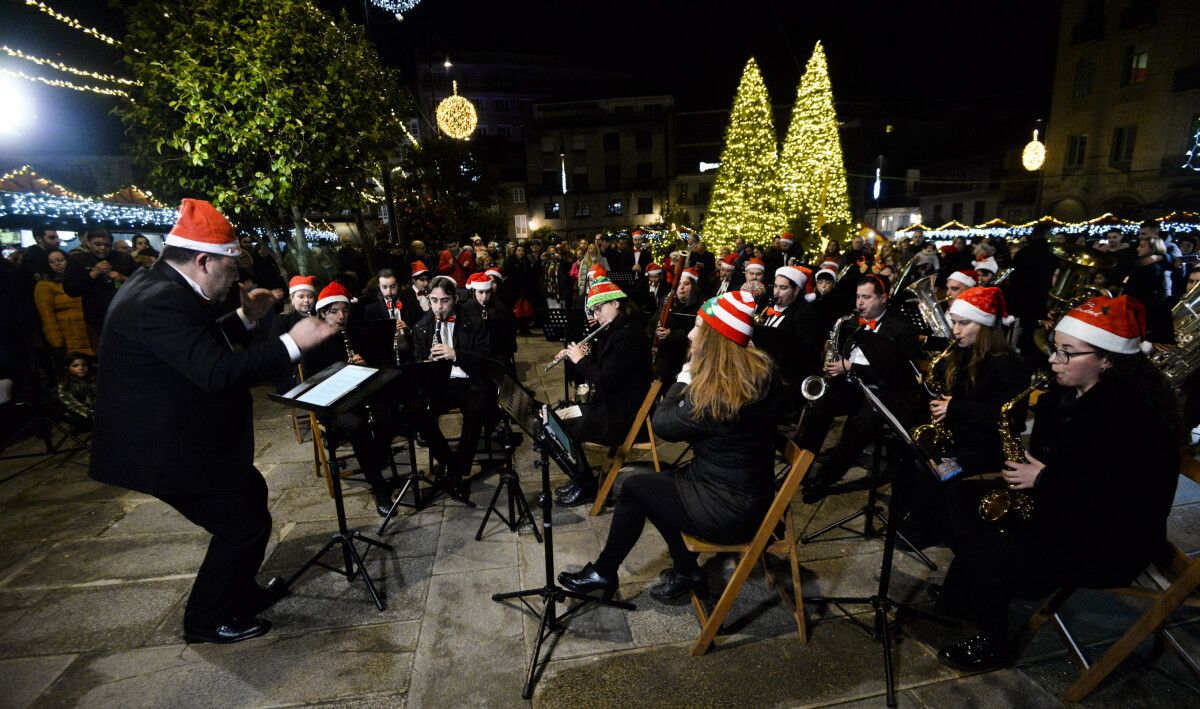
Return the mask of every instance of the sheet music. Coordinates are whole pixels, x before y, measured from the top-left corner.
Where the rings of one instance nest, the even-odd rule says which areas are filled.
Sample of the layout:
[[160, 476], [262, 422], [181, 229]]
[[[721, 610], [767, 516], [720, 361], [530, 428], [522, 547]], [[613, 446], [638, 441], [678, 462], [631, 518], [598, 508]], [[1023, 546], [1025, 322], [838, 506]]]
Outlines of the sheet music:
[[570, 405], [557, 410], [556, 413], [560, 419], [564, 420], [581, 417], [582, 413], [581, 407], [578, 405]]
[[347, 365], [324, 381], [298, 397], [298, 401], [318, 406], [327, 407], [341, 398], [379, 370], [373, 368], [356, 365]]
[[572, 442], [570, 438], [562, 428], [559, 421], [548, 406], [543, 406], [542, 415], [545, 431], [563, 453], [572, 465], [576, 464], [576, 459], [573, 452]]

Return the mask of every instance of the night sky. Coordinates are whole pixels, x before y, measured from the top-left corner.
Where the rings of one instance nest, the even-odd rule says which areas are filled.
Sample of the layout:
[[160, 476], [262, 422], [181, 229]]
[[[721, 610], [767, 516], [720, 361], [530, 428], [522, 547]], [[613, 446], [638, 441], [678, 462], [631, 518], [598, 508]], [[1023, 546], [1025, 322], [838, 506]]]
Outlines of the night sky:
[[[1061, 3], [1042, 0], [1009, 0], [1005, 2], [842, 2], [818, 4], [793, 0], [743, 0], [739, 2], [624, 0], [539, 0], [506, 3], [471, 0], [425, 0], [401, 22], [378, 9], [365, 13], [363, 0], [318, 0], [326, 9], [345, 8], [353, 20], [365, 23], [386, 62], [400, 68], [406, 81], [415, 83], [414, 61], [417, 56], [473, 51], [499, 51], [551, 55], [580, 66], [608, 67], [628, 74], [627, 95], [673, 93], [680, 109], [728, 109], [746, 58], [757, 57], [774, 104], [788, 105], [815, 40], [825, 43], [839, 115], [842, 119], [941, 120], [957, 125], [953, 137], [965, 155], [1021, 140], [1035, 119], [1047, 116]], [[23, 83], [38, 104], [38, 126], [18, 144], [0, 141], [0, 157], [13, 152], [106, 153], [120, 151], [122, 125], [108, 114], [114, 99]], [[20, 0], [0, 0], [0, 43], [100, 72], [121, 72], [120, 52], [53, 20]], [[101, 0], [47, 0], [57, 10], [119, 37], [124, 29], [121, 15]], [[25, 63], [0, 56], [0, 65], [14, 67]]]

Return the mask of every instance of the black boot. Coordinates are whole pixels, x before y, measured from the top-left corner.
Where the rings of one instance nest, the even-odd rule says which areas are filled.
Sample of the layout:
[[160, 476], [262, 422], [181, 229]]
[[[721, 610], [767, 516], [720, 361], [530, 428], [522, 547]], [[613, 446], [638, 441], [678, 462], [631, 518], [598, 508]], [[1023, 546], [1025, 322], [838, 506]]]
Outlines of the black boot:
[[591, 503], [595, 501], [596, 494], [595, 490], [586, 490], [576, 484], [572, 484], [568, 491], [560, 495], [556, 495], [555, 501], [559, 506], [566, 507], [572, 507]]
[[704, 595], [707, 586], [704, 574], [698, 569], [686, 573], [682, 573], [672, 568], [662, 574], [663, 581], [649, 589], [651, 596], [661, 601], [675, 600], [695, 590], [700, 595]]
[[938, 653], [938, 660], [944, 665], [961, 672], [984, 672], [1009, 666], [1013, 663], [1014, 657], [1007, 638], [1002, 635], [981, 633], [973, 637], [959, 643], [942, 648]]
[[606, 601], [611, 599], [617, 588], [617, 580], [613, 578], [607, 578], [599, 574], [595, 569], [593, 564], [589, 562], [580, 570], [576, 572], [561, 572], [558, 576], [559, 583], [566, 589], [573, 592], [586, 594], [594, 590], [603, 590], [603, 597]]

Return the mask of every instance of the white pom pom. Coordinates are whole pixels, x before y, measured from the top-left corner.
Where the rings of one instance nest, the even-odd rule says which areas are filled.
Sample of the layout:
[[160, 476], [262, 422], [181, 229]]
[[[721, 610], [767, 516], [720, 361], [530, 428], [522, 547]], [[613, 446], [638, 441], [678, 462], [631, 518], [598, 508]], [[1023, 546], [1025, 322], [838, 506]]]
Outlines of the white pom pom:
[[1013, 315], [1007, 315], [1002, 318], [1001, 321], [1005, 326], [1012, 326], [1016, 319]]
[[807, 293], [805, 296], [805, 300], [810, 303], [814, 302], [817, 297], [815, 293]]
[[1148, 355], [1152, 353], [1155, 349], [1153, 343], [1146, 341], [1142, 341], [1139, 346], [1142, 352]]

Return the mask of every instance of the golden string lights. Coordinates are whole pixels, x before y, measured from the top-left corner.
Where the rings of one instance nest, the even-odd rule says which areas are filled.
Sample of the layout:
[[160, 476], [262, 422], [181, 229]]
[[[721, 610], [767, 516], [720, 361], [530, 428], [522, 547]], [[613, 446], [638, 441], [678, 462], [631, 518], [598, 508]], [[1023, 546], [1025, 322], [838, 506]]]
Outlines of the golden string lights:
[[18, 49], [11, 48], [6, 45], [0, 45], [0, 50], [12, 57], [33, 63], [39, 66], [46, 66], [62, 72], [106, 82], [127, 85], [140, 85], [140, 82], [118, 76], [80, 69], [52, 60], [27, 54]]
[[1038, 139], [1039, 135], [1039, 131], [1035, 128], [1033, 132], [1033, 139], [1025, 145], [1022, 154], [1022, 165], [1028, 171], [1032, 172], [1041, 168], [1044, 163], [1046, 154], [1045, 145]]
[[0, 68], [0, 73], [15, 78], [20, 78], [34, 82], [39, 82], [52, 87], [70, 89], [81, 92], [89, 92], [102, 95], [129, 98], [128, 93], [120, 89], [111, 88], [87, 84], [77, 84], [64, 80], [50, 79], [39, 76], [30, 75], [20, 71], [16, 71], [5, 68]]
[[26, 5], [33, 6], [57, 20], [69, 26], [110, 45], [117, 46], [121, 45], [120, 41], [112, 37], [107, 35], [93, 27], [86, 26], [77, 20], [56, 11], [52, 8], [39, 0], [25, 0]]
[[476, 110], [469, 100], [457, 94], [457, 81], [452, 82], [453, 94], [440, 102], [436, 109], [436, 118], [438, 127], [447, 135], [455, 139], [464, 140], [468, 139], [475, 129], [478, 121]]

